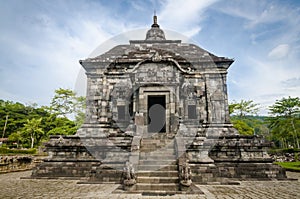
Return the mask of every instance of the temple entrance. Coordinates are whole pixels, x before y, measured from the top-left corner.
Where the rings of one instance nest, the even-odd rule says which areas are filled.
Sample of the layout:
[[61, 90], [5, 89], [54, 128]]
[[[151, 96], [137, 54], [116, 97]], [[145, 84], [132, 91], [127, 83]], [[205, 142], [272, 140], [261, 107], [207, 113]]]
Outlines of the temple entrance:
[[148, 95], [148, 105], [147, 109], [148, 115], [148, 123], [147, 121], [148, 127], [148, 132], [151, 133], [156, 133], [160, 132], [161, 133], [166, 132], [166, 96], [164, 95]]

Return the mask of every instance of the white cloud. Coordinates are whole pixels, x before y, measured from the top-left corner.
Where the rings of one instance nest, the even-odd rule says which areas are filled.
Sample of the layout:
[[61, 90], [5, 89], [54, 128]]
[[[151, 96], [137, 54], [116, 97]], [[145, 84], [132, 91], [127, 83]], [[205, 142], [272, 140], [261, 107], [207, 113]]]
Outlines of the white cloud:
[[268, 57], [272, 59], [279, 59], [286, 58], [288, 55], [290, 51], [290, 46], [287, 44], [281, 44], [279, 45], [274, 48], [268, 53]]
[[278, 45], [281, 43], [288, 43], [293, 46], [297, 41], [299, 44], [299, 38], [300, 30], [299, 26], [300, 20], [300, 9], [297, 7], [287, 3], [267, 1], [254, 0], [250, 1], [245, 1], [233, 0], [231, 1], [222, 1], [214, 8], [219, 11], [235, 18], [235, 19], [240, 18], [243, 22], [242, 28], [246, 30], [250, 36], [252, 40], [253, 44], [261, 44], [260, 40], [266, 40], [270, 39], [273, 44]]
[[[220, 3], [218, 7], [216, 7], [217, 10], [229, 15], [236, 17], [244, 18], [245, 19], [251, 21], [256, 19], [260, 11], [258, 10], [262, 7], [261, 6], [255, 5], [252, 4], [257, 4], [256, 1], [244, 1], [234, 0], [232, 1], [224, 1]], [[256, 9], [253, 8], [257, 7], [256, 8]]]
[[[241, 53], [237, 52], [236, 60], [238, 61], [230, 70], [228, 81], [230, 87], [232, 85], [233, 94], [229, 96], [231, 100], [250, 99], [263, 105], [261, 113], [267, 114], [267, 108], [277, 100], [287, 96], [300, 96], [300, 88], [299, 81], [300, 68], [298, 64], [300, 60], [299, 54], [300, 14], [300, 9], [295, 6], [279, 2], [253, 0], [251, 1], [242, 1], [234, 0], [232, 1], [223, 1], [214, 6], [215, 10], [221, 12], [222, 16], [226, 14], [224, 18], [231, 19], [242, 28], [237, 32], [238, 36], [232, 34], [231, 37], [239, 40], [240, 43], [235, 43], [234, 48], [241, 49]], [[225, 39], [229, 35], [224, 35]], [[237, 28], [232, 24], [233, 28]]]
[[2, 57], [3, 62], [0, 68], [3, 73], [0, 74], [1, 78], [1, 86], [0, 88], [1, 98], [16, 101], [30, 99], [40, 104], [47, 105], [50, 101], [54, 90], [60, 87], [73, 89], [75, 85], [75, 81], [81, 67], [78, 61], [88, 56], [93, 49], [102, 42], [111, 36], [110, 29], [105, 29], [99, 24], [117, 24], [107, 14], [101, 18], [102, 22], [91, 20], [90, 16], [84, 17], [75, 14], [69, 11], [67, 13], [71, 15], [67, 17], [63, 16], [59, 16], [58, 10], [54, 9], [41, 14], [39, 10], [33, 9], [25, 12], [21, 15], [14, 13], [8, 13], [17, 19], [15, 26], [7, 25], [0, 38], [1, 46], [0, 51], [5, 51], [7, 56]]
[[[299, 79], [300, 69], [291, 70], [287, 70], [285, 66], [285, 62], [276, 62], [276, 64], [272, 61], [261, 60], [248, 57], [248, 62], [245, 68], [248, 68], [247, 74], [243, 73], [239, 75], [244, 76], [239, 80], [238, 84], [234, 85], [239, 91], [239, 95], [234, 98], [235, 100], [246, 99], [250, 99], [262, 105], [261, 110], [261, 114], [267, 114], [268, 110], [268, 106], [272, 105], [276, 100], [280, 99], [285, 96], [300, 96], [300, 90]], [[230, 84], [232, 82], [229, 80]]]
[[[182, 0], [174, 1], [170, 0], [158, 1], [151, 0], [146, 2], [137, 1], [124, 3], [133, 7], [122, 8], [114, 3], [103, 3], [96, 1], [77, 1], [73, 5], [68, 5], [63, 1], [57, 1], [57, 5], [43, 1], [38, 4], [23, 3], [19, 2], [9, 6], [6, 2], [0, 13], [0, 24], [2, 28], [0, 36], [0, 56], [1, 60], [0, 71], [0, 92], [1, 98], [17, 101], [21, 100], [32, 101], [41, 104], [49, 103], [54, 90], [61, 87], [74, 89], [75, 82], [79, 85], [84, 85], [75, 81], [81, 66], [77, 60], [86, 58], [98, 45], [117, 34], [138, 28], [146, 28], [139, 38], [131, 32], [121, 40], [128, 44], [128, 39], [145, 39], [146, 30], [151, 26], [152, 11], [150, 7], [157, 5], [152, 9], [157, 9], [158, 21], [166, 35], [167, 39], [181, 39], [175, 31], [193, 37], [208, 48], [215, 48], [213, 53], [219, 51], [226, 56], [231, 54], [237, 60], [229, 72], [228, 83], [233, 87], [233, 99], [250, 99], [262, 104], [266, 107], [282, 96], [295, 95], [300, 96], [299, 78], [300, 70], [298, 66], [299, 61], [299, 51], [300, 18], [299, 9], [295, 9], [284, 3], [257, 0], [249, 1], [214, 1]], [[120, 44], [120, 40], [114, 40], [114, 45]], [[229, 17], [222, 18], [225, 12]], [[176, 30], [168, 33], [167, 29]], [[200, 37], [195, 37], [201, 31]], [[251, 37], [255, 41], [251, 44]], [[110, 49], [108, 44], [105, 49]], [[210, 27], [210, 32], [206, 31]], [[233, 19], [234, 23], [229, 19]]]
[[216, 9], [228, 15], [241, 18], [246, 20], [245, 27], [248, 28], [253, 28], [258, 25], [260, 24], [267, 23], [271, 23], [279, 21], [285, 20], [295, 13], [290, 13], [291, 10], [281, 5], [279, 6], [271, 2], [265, 1], [261, 1], [257, 0], [247, 1], [234, 0], [230, 1], [223, 1], [220, 6]]
[[207, 8], [216, 2], [216, 0], [201, 1], [195, 0], [180, 0], [174, 1], [170, 0], [166, 0], [162, 5], [162, 9], [159, 14], [159, 24], [163, 24], [163, 28], [171, 29], [176, 30], [188, 36], [192, 36], [198, 34], [201, 29], [200, 23], [204, 18], [204, 13]]
[[[282, 82], [283, 84], [284, 85], [290, 88], [300, 87], [300, 76], [292, 78], [286, 80]], [[300, 74], [295, 74], [298, 75]]]
[[144, 11], [145, 9], [145, 4], [144, 6], [143, 1], [135, 0], [130, 0], [130, 3], [133, 8], [140, 11]]

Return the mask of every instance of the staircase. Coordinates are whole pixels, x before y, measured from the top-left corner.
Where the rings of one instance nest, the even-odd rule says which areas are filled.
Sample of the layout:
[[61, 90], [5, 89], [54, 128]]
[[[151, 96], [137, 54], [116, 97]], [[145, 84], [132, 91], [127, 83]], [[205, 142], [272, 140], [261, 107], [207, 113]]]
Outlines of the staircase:
[[176, 152], [174, 146], [174, 140], [166, 138], [161, 136], [162, 137], [150, 138], [143, 138], [141, 141], [141, 145], [139, 163], [137, 171], [137, 178], [136, 191], [141, 192], [145, 194], [166, 194], [175, 193], [179, 191], [179, 184], [178, 169]]

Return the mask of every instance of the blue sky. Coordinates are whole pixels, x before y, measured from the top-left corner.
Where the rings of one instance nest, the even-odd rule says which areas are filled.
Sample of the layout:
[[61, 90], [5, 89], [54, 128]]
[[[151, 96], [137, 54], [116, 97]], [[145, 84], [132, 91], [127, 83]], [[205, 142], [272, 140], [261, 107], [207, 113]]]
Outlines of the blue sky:
[[193, 40], [199, 46], [219, 56], [234, 58], [235, 62], [229, 70], [228, 79], [228, 89], [230, 101], [243, 99], [252, 100], [261, 105], [261, 114], [267, 114], [266, 108], [274, 103], [276, 99], [289, 96], [300, 96], [300, 1], [284, 0], [251, 0], [247, 1], [233, 0], [162, 0], [158, 1], [152, 0], [145, 1], [135, 0], [112, 0], [108, 1], [84, 0], [73, 1], [69, 0], [46, 1], [40, 0], [0, 0], [0, 98], [25, 103], [37, 103], [41, 105], [49, 105], [55, 89], [62, 88], [74, 89], [81, 68], [78, 60], [89, 57], [90, 53], [101, 44], [114, 36], [136, 29], [149, 29], [152, 23], [153, 10], [157, 11], [158, 21], [162, 29], [174, 31], [185, 35]]

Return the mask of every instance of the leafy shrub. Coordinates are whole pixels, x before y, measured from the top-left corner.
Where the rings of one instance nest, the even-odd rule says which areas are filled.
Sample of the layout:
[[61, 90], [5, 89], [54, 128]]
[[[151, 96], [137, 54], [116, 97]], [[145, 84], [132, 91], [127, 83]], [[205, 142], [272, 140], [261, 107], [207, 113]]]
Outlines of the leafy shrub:
[[0, 154], [34, 154], [38, 151], [34, 148], [30, 149], [10, 149], [2, 147], [0, 147]]
[[294, 154], [294, 157], [295, 161], [300, 161], [299, 156], [299, 152], [298, 152]]
[[300, 172], [300, 163], [299, 161], [297, 162], [279, 162], [275, 163], [277, 164], [289, 171], [293, 171]]
[[291, 153], [295, 153], [300, 152], [300, 149], [292, 148], [287, 148], [283, 149], [270, 149], [268, 152], [271, 154], [280, 154]]

